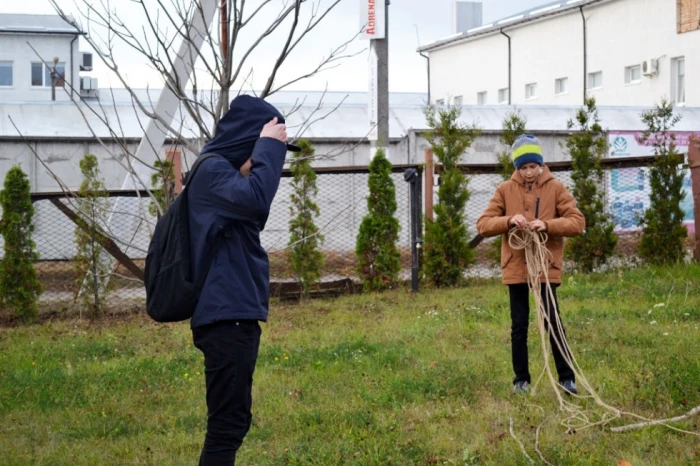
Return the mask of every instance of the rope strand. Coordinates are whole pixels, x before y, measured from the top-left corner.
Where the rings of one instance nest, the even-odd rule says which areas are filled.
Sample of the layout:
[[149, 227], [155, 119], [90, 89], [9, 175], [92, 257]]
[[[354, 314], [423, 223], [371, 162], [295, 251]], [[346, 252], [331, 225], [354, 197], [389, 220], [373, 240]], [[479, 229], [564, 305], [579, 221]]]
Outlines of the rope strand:
[[[698, 436], [700, 433], [682, 430], [667, 424], [663, 420], [653, 421], [639, 415], [622, 411], [603, 401], [590, 384], [569, 347], [559, 315], [553, 291], [548, 277], [549, 261], [553, 254], [545, 247], [549, 235], [529, 229], [516, 228], [508, 233], [508, 243], [513, 250], [524, 250], [528, 274], [528, 284], [534, 295], [537, 311], [537, 321], [545, 367], [533, 387], [533, 395], [545, 374], [549, 380], [559, 401], [560, 409], [569, 415], [561, 422], [569, 431], [582, 430], [601, 425], [605, 425], [625, 415], [656, 424], [659, 424], [674, 430]], [[571, 395], [579, 400], [589, 398], [605, 410], [599, 421], [592, 421], [582, 406], [564, 399], [552, 372], [549, 361], [550, 350], [547, 342], [548, 336], [556, 344], [562, 355], [573, 371], [579, 387], [589, 395]], [[541, 284], [545, 284], [546, 293], [553, 308], [554, 323], [551, 322], [549, 314], [545, 308], [541, 293]], [[556, 332], [551, 331], [556, 328]]]

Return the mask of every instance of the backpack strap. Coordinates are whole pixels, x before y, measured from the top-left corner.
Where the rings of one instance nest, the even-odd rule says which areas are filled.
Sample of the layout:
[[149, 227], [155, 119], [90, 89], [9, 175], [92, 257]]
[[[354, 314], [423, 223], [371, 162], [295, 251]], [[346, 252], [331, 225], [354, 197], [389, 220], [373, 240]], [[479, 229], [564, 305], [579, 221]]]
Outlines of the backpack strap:
[[[230, 231], [225, 229], [226, 228], [222, 225], [216, 235], [212, 249], [206, 257], [204, 261], [202, 270], [195, 283], [195, 296], [199, 297], [202, 288], [207, 277], [212, 264], [225, 238], [230, 236]], [[214, 153], [205, 153], [207, 154], [202, 154], [197, 158], [190, 171], [186, 174], [184, 182], [184, 190], [193, 178], [197, 170], [207, 158], [211, 158], [215, 156], [222, 157], [221, 155]]]

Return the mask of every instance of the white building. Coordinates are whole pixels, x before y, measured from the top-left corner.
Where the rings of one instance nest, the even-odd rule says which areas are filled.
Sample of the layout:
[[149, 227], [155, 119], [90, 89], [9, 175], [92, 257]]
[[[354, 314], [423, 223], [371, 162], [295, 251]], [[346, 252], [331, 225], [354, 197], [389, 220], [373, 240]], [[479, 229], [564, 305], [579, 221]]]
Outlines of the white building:
[[79, 50], [79, 37], [85, 33], [76, 29], [55, 15], [0, 14], [0, 101], [46, 102], [52, 100], [52, 84], [55, 84], [55, 101], [67, 101], [78, 98], [81, 89], [79, 72], [83, 69], [88, 72], [91, 68], [91, 54], [82, 54]]
[[526, 12], [467, 31], [422, 47], [421, 51], [429, 54], [431, 102], [471, 105], [582, 105], [585, 93], [593, 95], [601, 106], [651, 106], [665, 96], [680, 106], [700, 106], [700, 86], [687, 85], [700, 77], [700, 0], [560, 0]]

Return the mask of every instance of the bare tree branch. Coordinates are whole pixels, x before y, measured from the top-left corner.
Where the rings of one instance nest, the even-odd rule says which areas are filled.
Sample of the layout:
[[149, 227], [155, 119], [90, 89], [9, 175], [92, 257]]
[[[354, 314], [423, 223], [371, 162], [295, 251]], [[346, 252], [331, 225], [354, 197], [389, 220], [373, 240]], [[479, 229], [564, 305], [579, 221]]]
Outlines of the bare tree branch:
[[288, 54], [291, 51], [290, 46], [299, 22], [299, 16], [302, 0], [295, 0], [294, 17], [291, 28], [284, 46], [278, 58], [273, 67], [273, 69], [261, 94], [261, 98], [265, 98], [269, 93], [272, 88], [275, 78], [280, 67], [282, 65]]
[[262, 33], [248, 50], [244, 54], [240, 60], [237, 69], [229, 79], [229, 87], [234, 84], [239, 75], [241, 70], [248, 58], [255, 50], [263, 40], [275, 31], [283, 22], [290, 13], [294, 11], [294, 7], [288, 7], [283, 10], [267, 29]]
[[[611, 428], [611, 432], [620, 433], [652, 426], [657, 425], [662, 425], [669, 427], [665, 424], [678, 422], [692, 418], [693, 416], [700, 415], [700, 406], [697, 406], [684, 415], [674, 417], [668, 419], [648, 421], [629, 425]], [[700, 433], [684, 431], [681, 432], [689, 433], [695, 435], [700, 436]]]
[[297, 77], [269, 92], [267, 96], [271, 95], [295, 83], [316, 75], [323, 71], [329, 70], [338, 66], [338, 63], [332, 66], [328, 66], [329, 64], [338, 62], [344, 59], [351, 58], [358, 55], [364, 51], [364, 49], [354, 53], [342, 55], [346, 49], [348, 45], [358, 37], [360, 33], [358, 33], [353, 37], [333, 50], [328, 57], [324, 58], [316, 68], [305, 74]]

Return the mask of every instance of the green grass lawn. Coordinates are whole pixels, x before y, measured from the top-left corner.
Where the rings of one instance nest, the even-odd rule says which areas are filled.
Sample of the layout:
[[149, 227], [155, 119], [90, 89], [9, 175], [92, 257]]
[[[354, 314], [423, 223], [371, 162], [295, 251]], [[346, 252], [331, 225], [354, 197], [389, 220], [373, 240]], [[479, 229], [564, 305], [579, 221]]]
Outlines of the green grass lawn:
[[[535, 450], [537, 429], [539, 450], [554, 465], [616, 465], [622, 460], [639, 465], [700, 465], [700, 438], [658, 426], [618, 435], [600, 427], [567, 433], [553, 388], [546, 381], [533, 396], [512, 397], [507, 288], [495, 282], [481, 282], [470, 287], [443, 291], [429, 290], [413, 296], [408, 290], [311, 301], [302, 304], [274, 303], [263, 336], [254, 388], [254, 424], [239, 454], [239, 465], [531, 465], [508, 430], [511, 418], [514, 432], [536, 464], [543, 464]], [[0, 463], [4, 465], [195, 465], [206, 426], [202, 356], [192, 345], [188, 324], [158, 325], [139, 315], [95, 321], [66, 320], [0, 330]], [[572, 349], [597, 393], [612, 406], [654, 419], [681, 415], [700, 404], [700, 265], [665, 269], [644, 269], [594, 276], [572, 276], [558, 291]], [[531, 325], [531, 370], [535, 379], [543, 367], [535, 325]], [[593, 421], [605, 413], [588, 399], [580, 403]], [[700, 433], [700, 416], [673, 425]], [[625, 417], [612, 426], [638, 422]]]

